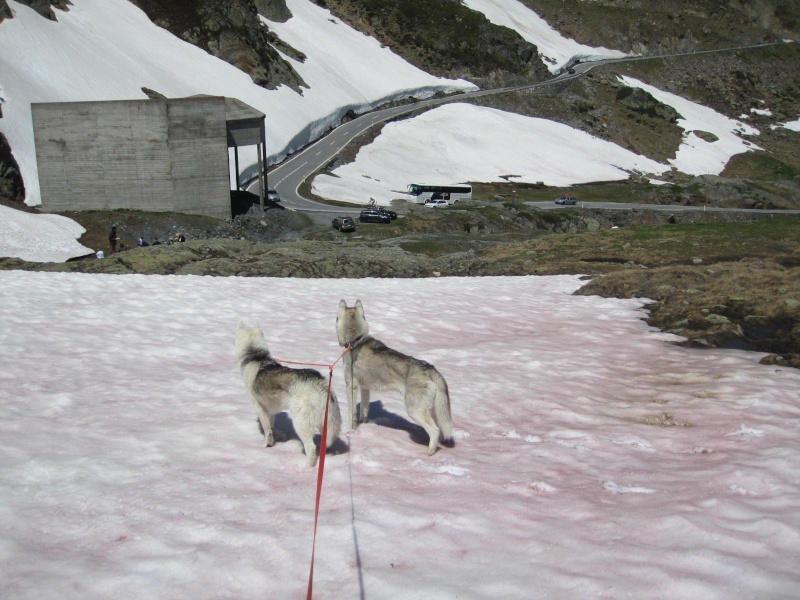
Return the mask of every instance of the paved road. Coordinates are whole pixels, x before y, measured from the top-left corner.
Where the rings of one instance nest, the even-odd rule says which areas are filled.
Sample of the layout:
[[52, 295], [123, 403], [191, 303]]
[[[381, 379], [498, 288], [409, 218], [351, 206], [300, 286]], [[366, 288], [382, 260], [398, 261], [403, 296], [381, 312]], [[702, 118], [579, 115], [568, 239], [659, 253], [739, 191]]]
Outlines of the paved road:
[[[559, 83], [578, 77], [595, 65], [578, 64], [574, 74], [565, 73], [546, 81], [524, 85], [486, 90], [479, 90], [423, 100], [400, 106], [378, 110], [362, 115], [336, 128], [324, 137], [314, 142], [289, 158], [268, 172], [268, 187], [277, 191], [286, 207], [292, 209], [310, 213], [321, 212], [328, 221], [334, 214], [347, 214], [357, 216], [360, 209], [339, 209], [304, 198], [299, 193], [299, 188], [305, 180], [336, 157], [341, 150], [352, 140], [374, 125], [423, 108], [428, 108], [450, 102], [456, 102], [478, 97], [520, 91]], [[258, 193], [257, 180], [249, 186], [247, 190]]]
[[708, 206], [692, 206], [613, 202], [591, 201], [580, 201], [575, 205], [557, 205], [552, 201], [536, 201], [524, 202], [528, 205], [543, 209], [554, 209], [567, 210], [575, 208], [592, 208], [614, 210], [623, 210], [628, 209], [653, 210], [672, 213], [692, 211], [723, 212], [735, 212], [784, 215], [789, 214], [800, 214], [800, 210], [776, 210], [731, 208]]
[[[374, 125], [422, 108], [427, 108], [450, 102], [456, 102], [478, 97], [538, 88], [578, 78], [596, 66], [613, 63], [725, 52], [744, 48], [732, 48], [671, 55], [614, 58], [575, 64], [572, 68], [573, 73], [566, 72], [546, 81], [517, 86], [460, 93], [445, 97], [433, 98], [367, 113], [334, 129], [327, 135], [308, 146], [268, 172], [268, 187], [277, 190], [287, 208], [308, 213], [318, 222], [329, 222], [334, 214], [358, 215], [360, 209], [337, 208], [301, 197], [298, 190], [304, 181], [336, 157], [341, 150], [353, 139]], [[605, 203], [585, 203], [596, 204], [595, 208], [631, 208], [631, 204]], [[258, 189], [256, 180], [248, 189], [256, 193]], [[636, 205], [637, 208], [664, 208], [660, 206]], [[775, 43], [747, 47], [752, 48], [776, 45]], [[700, 209], [697, 207], [681, 207], [680, 209]], [[551, 203], [541, 203], [548, 204], [547, 208], [554, 208]], [[612, 206], [602, 206], [598, 204], [612, 204]]]
[[[313, 143], [268, 172], [268, 186], [277, 191], [287, 207], [302, 211], [347, 214], [358, 214], [358, 210], [348, 209], [338, 210], [328, 205], [318, 203], [300, 196], [298, 189], [305, 180], [336, 157], [341, 150], [353, 139], [374, 125], [422, 108], [427, 108], [450, 102], [462, 101], [467, 99], [534, 88], [552, 84], [574, 78], [579, 76], [577, 69], [574, 75], [566, 74], [544, 82], [513, 87], [488, 90], [480, 90], [424, 100], [405, 105], [379, 110], [362, 115], [332, 130], [329, 134]], [[257, 191], [257, 182], [250, 187], [250, 191]]]

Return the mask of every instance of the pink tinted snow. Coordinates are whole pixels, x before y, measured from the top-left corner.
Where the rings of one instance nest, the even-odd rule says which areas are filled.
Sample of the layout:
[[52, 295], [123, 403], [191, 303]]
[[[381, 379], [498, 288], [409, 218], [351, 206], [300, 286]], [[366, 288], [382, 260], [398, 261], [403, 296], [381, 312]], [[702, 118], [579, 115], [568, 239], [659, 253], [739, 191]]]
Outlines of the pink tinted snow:
[[[8, 598], [200, 597], [301, 597], [308, 577], [316, 472], [308, 469], [288, 417], [277, 421], [289, 439], [265, 450], [232, 353], [237, 322], [259, 320], [274, 354], [284, 359], [328, 363], [340, 354], [333, 323], [339, 299], [362, 299], [374, 335], [398, 350], [432, 362], [448, 379], [457, 443], [427, 457], [424, 436], [409, 422], [398, 393], [372, 392], [372, 422], [342, 436], [327, 459], [317, 543], [316, 598], [792, 598], [800, 582], [795, 559], [799, 552], [800, 374], [794, 370], [758, 364], [759, 354], [730, 350], [690, 350], [669, 343], [676, 338], [647, 327], [642, 301], [571, 296], [582, 284], [578, 277], [387, 280], [306, 280], [94, 275], [2, 272], [0, 278], [3, 342], [0, 347], [0, 588]], [[343, 375], [337, 369], [333, 385], [346, 411]]]

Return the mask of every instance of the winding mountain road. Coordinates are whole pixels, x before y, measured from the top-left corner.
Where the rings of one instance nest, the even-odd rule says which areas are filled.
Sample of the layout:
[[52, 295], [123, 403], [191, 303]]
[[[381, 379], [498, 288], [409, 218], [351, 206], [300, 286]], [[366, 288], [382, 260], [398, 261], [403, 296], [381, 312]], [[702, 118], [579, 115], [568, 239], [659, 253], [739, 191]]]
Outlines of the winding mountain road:
[[[443, 97], [425, 99], [407, 104], [368, 112], [332, 130], [326, 135], [296, 153], [268, 172], [268, 187], [277, 190], [285, 207], [307, 213], [318, 222], [328, 222], [336, 214], [358, 215], [360, 208], [340, 208], [306, 199], [300, 195], [299, 189], [303, 182], [335, 158], [348, 143], [374, 125], [423, 108], [485, 96], [517, 92], [523, 90], [534, 89], [567, 81], [580, 77], [594, 67], [606, 64], [725, 52], [776, 45], [788, 42], [777, 42], [752, 46], [656, 56], [634, 56], [576, 63], [572, 66], [571, 73], [566, 71], [546, 81], [517, 86], [465, 92]], [[609, 208], [634, 208], [630, 203], [601, 203], [583, 202], [586, 207]], [[665, 209], [664, 205], [650, 205], [640, 204], [635, 207]], [[530, 203], [545, 208], [553, 208], [552, 203]], [[679, 207], [683, 210], [705, 210], [705, 207]], [[257, 192], [257, 180], [247, 189]]]

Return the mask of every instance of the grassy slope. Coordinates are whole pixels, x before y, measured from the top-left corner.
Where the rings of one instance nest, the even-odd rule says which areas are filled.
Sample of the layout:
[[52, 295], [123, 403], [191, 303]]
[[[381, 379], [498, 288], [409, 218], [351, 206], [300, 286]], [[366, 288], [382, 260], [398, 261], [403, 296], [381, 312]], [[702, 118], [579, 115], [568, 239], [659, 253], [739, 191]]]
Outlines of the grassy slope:
[[[748, 114], [747, 122], [760, 130], [761, 134], [750, 139], [762, 150], [735, 156], [721, 176], [728, 178], [747, 178], [755, 188], [777, 191], [787, 198], [786, 208], [800, 207], [800, 133], [781, 128], [771, 129], [772, 123], [795, 120], [800, 113], [797, 82], [793, 75], [800, 66], [800, 45], [788, 44], [740, 51], [630, 62], [595, 67], [585, 78], [533, 91], [513, 93], [484, 99], [477, 103], [525, 115], [558, 121], [662, 162], [674, 157], [683, 137], [683, 130], [666, 114], [654, 114], [627, 104], [623, 92], [626, 88], [619, 83], [619, 76], [627, 75], [710, 107], [732, 119]], [[771, 116], [752, 113], [750, 108], [770, 108]], [[687, 184], [690, 178], [673, 173], [675, 184]]]
[[800, 22], [800, 6], [792, 0], [765, 0], [759, 3], [731, 2], [724, 0], [661, 0], [654, 2], [643, 0], [597, 0], [590, 2], [579, 0], [519, 0], [528, 6], [564, 35], [594, 47], [604, 46], [639, 53], [652, 54], [687, 50], [708, 49], [750, 44], [790, 37], [797, 33]]

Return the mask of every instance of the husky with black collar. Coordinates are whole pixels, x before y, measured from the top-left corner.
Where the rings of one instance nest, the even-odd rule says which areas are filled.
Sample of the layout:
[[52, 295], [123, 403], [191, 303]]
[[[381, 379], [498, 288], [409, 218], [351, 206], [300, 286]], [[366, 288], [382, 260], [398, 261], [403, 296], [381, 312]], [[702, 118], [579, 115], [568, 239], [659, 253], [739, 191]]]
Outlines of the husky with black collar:
[[338, 308], [336, 326], [339, 345], [351, 348], [345, 355], [344, 361], [351, 429], [357, 428], [357, 419], [355, 410], [356, 392], [360, 387], [361, 397], [360, 422], [367, 422], [371, 390], [389, 390], [402, 392], [408, 415], [429, 434], [428, 455], [435, 454], [439, 440], [450, 441], [453, 433], [448, 386], [443, 376], [429, 363], [397, 352], [369, 335], [369, 330], [361, 301], [357, 300], [354, 307], [349, 307], [342, 299]]
[[[272, 359], [259, 326], [247, 327], [240, 323], [237, 334], [236, 349], [246, 390], [256, 408], [264, 433], [264, 448], [275, 445], [273, 430], [275, 415], [286, 410], [290, 413], [295, 431], [303, 444], [307, 459], [307, 466], [312, 467], [316, 464], [317, 454], [313, 438], [315, 432], [323, 430], [328, 384], [320, 373], [312, 369], [293, 369], [284, 366]], [[331, 445], [338, 437], [341, 426], [341, 417], [336, 397], [331, 390], [328, 411], [327, 446]]]

